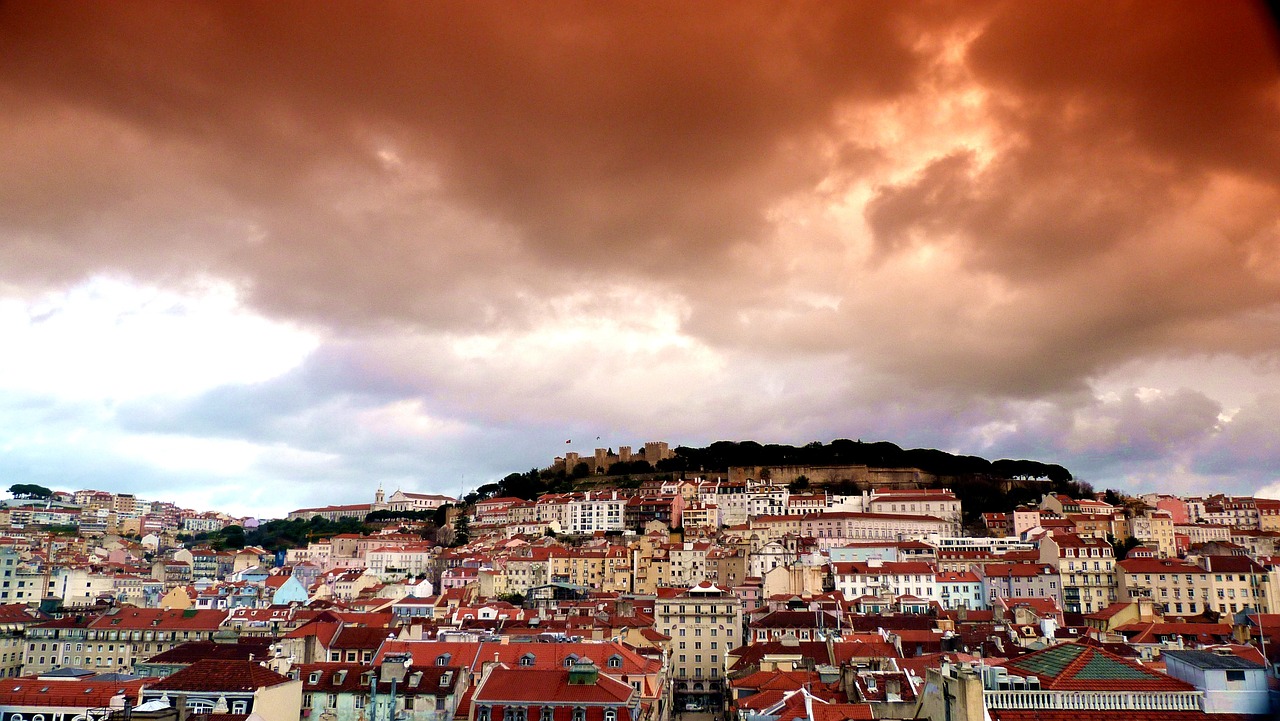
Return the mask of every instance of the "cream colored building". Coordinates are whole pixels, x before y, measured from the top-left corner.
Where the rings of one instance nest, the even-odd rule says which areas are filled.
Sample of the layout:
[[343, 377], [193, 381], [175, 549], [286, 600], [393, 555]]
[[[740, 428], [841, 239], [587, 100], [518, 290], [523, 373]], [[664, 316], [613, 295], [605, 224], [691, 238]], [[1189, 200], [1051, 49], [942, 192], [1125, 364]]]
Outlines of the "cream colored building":
[[1120, 596], [1125, 600], [1149, 598], [1165, 607], [1165, 616], [1194, 615], [1209, 611], [1227, 615], [1249, 608], [1266, 613], [1273, 612], [1270, 599], [1274, 597], [1274, 589], [1269, 588], [1271, 579], [1265, 568], [1245, 556], [1205, 556], [1194, 561], [1170, 559], [1126, 559], [1118, 564]]
[[668, 548], [670, 544], [665, 544], [659, 536], [645, 536], [631, 545], [632, 569], [632, 592], [646, 595], [655, 594], [658, 588], [670, 586], [671, 566]]
[[1187, 536], [1190, 546], [1215, 540], [1230, 541], [1232, 528], [1228, 526], [1199, 523], [1193, 524], [1175, 524], [1175, 534]]
[[1280, 531], [1280, 500], [1257, 498], [1255, 503], [1259, 517], [1259, 530], [1264, 531]]
[[1084, 537], [1072, 534], [1045, 536], [1040, 543], [1040, 562], [1054, 566], [1059, 573], [1062, 590], [1062, 605], [1064, 612], [1091, 613], [1106, 607], [1117, 599], [1117, 590], [1113, 549], [1107, 541], [1098, 538]]
[[1167, 511], [1148, 511], [1146, 514], [1129, 519], [1130, 535], [1135, 538], [1145, 543], [1150, 543], [1156, 546], [1160, 555], [1166, 558], [1174, 558], [1178, 556], [1175, 538], [1175, 527], [1171, 514]]
[[676, 594], [660, 593], [655, 603], [656, 630], [670, 638], [670, 672], [675, 708], [682, 709], [688, 701], [697, 699], [706, 708], [714, 708], [723, 698], [728, 653], [743, 643], [743, 601], [729, 591], [706, 581]]

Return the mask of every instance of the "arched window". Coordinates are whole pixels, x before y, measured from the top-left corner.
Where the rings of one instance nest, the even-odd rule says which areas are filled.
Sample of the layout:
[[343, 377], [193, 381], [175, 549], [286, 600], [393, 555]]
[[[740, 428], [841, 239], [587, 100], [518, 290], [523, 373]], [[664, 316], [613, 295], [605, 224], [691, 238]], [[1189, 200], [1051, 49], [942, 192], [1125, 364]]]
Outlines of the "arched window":
[[623, 659], [620, 655], [614, 653], [607, 661], [607, 666], [611, 668], [621, 668]]
[[585, 708], [581, 707], [575, 707], [573, 711], [572, 717], [572, 721], [586, 721], [586, 712]]

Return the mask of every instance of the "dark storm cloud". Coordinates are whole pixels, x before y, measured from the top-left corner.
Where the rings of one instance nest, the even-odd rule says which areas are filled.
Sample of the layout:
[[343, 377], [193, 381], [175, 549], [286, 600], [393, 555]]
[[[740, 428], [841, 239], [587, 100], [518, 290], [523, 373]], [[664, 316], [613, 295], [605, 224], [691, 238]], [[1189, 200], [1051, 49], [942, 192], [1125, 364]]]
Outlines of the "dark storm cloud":
[[35, 4], [6, 5], [7, 90], [48, 108], [88, 107], [155, 133], [214, 145], [222, 157], [196, 159], [254, 201], [298, 200], [298, 180], [336, 154], [366, 159], [369, 141], [383, 135], [428, 158], [442, 175], [448, 194], [516, 225], [536, 249], [564, 259], [572, 255], [641, 258], [653, 247], [675, 253], [742, 240], [759, 232], [762, 209], [776, 194], [812, 185], [823, 170], [788, 160], [829, 119], [835, 102], [887, 97], [908, 91], [919, 63], [903, 15], [875, 5], [806, 6], [655, 3], [627, 5], [561, 4], [514, 8], [506, 4], [370, 4], [317, 14], [309, 4], [210, 4], [180, 8], [145, 5], [61, 8]]
[[[1121, 365], [1208, 352], [1259, 359], [1280, 353], [1280, 77], [1273, 39], [1257, 6], [1246, 2], [1026, 3], [367, 3], [319, 8], [309, 3], [9, 3], [0, 9], [0, 289], [60, 288], [103, 272], [167, 286], [201, 274], [233, 281], [260, 313], [297, 322], [325, 337], [316, 356], [284, 378], [185, 398], [136, 400], [118, 411], [127, 432], [200, 434], [340, 451], [396, 474], [424, 458], [387, 449], [380, 437], [336, 434], [325, 424], [409, 402], [462, 438], [529, 429], [538, 438], [593, 426], [697, 435], [710, 426], [771, 441], [899, 433], [903, 443], [971, 443], [1000, 420], [1022, 429], [1021, 443], [1114, 470], [1122, 458], [1153, 459], [1206, 436], [1216, 402], [1194, 390], [1108, 404], [1091, 397], [1096, 381]], [[671, 327], [613, 327], [666, 312]], [[457, 350], [469, 335], [488, 340], [484, 353]], [[603, 327], [573, 325], [598, 315]], [[1038, 402], [1054, 410], [1023, 415]]]

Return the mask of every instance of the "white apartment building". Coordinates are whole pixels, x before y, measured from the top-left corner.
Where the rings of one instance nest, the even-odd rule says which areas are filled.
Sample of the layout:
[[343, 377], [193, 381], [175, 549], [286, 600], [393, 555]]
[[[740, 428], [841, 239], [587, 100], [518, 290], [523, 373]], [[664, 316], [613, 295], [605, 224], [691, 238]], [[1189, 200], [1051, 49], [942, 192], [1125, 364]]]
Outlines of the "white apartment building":
[[624, 516], [627, 498], [618, 498], [616, 491], [608, 494], [589, 494], [584, 498], [569, 502], [569, 515], [567, 532], [576, 535], [587, 535], [600, 531], [621, 531], [625, 529]]
[[957, 609], [962, 608], [976, 610], [983, 610], [989, 607], [983, 592], [983, 585], [979, 577], [971, 571], [938, 571], [935, 577], [939, 592], [939, 599], [943, 607], [949, 609]]
[[917, 561], [889, 562], [872, 559], [865, 562], [833, 563], [833, 577], [835, 589], [850, 599], [878, 595], [887, 588], [895, 596], [912, 595], [922, 599], [941, 601], [941, 592], [937, 582], [935, 567], [926, 562]]
[[878, 489], [871, 492], [866, 504], [866, 511], [872, 513], [932, 516], [953, 522], [958, 526], [962, 523], [962, 513], [960, 500], [948, 489], [916, 489], [912, 490]]
[[901, 514], [835, 512], [815, 514], [802, 518], [800, 526], [800, 534], [818, 539], [820, 546], [839, 545], [852, 541], [865, 540], [906, 540], [927, 538], [932, 534], [940, 536], [958, 536], [961, 530], [959, 522], [928, 516]]
[[368, 570], [384, 581], [400, 580], [408, 577], [426, 574], [432, 566], [433, 554], [431, 545], [388, 546], [371, 549], [366, 554], [365, 564]]

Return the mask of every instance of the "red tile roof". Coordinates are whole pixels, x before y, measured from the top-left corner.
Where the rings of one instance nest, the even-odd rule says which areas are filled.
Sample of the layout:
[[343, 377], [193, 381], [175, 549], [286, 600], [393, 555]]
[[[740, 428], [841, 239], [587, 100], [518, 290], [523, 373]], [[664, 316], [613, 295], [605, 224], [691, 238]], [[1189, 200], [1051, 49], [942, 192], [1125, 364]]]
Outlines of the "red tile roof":
[[12, 679], [7, 679], [0, 686], [0, 708], [15, 710], [25, 706], [37, 707], [41, 706], [75, 708], [98, 708], [108, 706], [111, 698], [123, 692], [136, 706], [142, 688], [151, 679], [141, 679], [133, 681], [114, 681], [96, 680], [93, 676], [82, 680], [40, 680], [34, 676]]
[[227, 618], [228, 612], [224, 610], [201, 609], [169, 610], [150, 608], [121, 607], [118, 612], [102, 616], [92, 622], [90, 627], [101, 630], [183, 630], [216, 631]]
[[1116, 632], [1124, 635], [1128, 643], [1158, 643], [1161, 637], [1178, 636], [1193, 638], [1209, 644], [1227, 640], [1231, 637], [1232, 628], [1230, 624], [1161, 622], [1138, 622], [1123, 625], [1116, 628]]
[[205, 659], [197, 662], [153, 684], [148, 690], [203, 692], [251, 692], [263, 687], [268, 687], [290, 682], [289, 678], [270, 670], [255, 662]]
[[220, 643], [212, 641], [194, 641], [185, 643], [147, 658], [144, 662], [154, 664], [191, 664], [201, 660], [210, 659], [247, 661], [253, 659], [263, 660], [269, 656], [270, 638], [260, 637], [242, 637], [235, 643]]
[[1039, 677], [1042, 689], [1056, 691], [1069, 691], [1073, 690], [1153, 692], [1192, 691], [1195, 686], [1150, 669], [1128, 659], [1087, 644], [1065, 643], [998, 663], [1018, 675]]
[[492, 669], [487, 678], [482, 681], [473, 697], [473, 704], [496, 704], [508, 702], [532, 705], [583, 704], [625, 705], [634, 693], [634, 689], [629, 685], [602, 674], [598, 675], [594, 684], [569, 684], [570, 671], [566, 669], [511, 668], [501, 665]]
[[[610, 642], [605, 643], [579, 642], [524, 644], [424, 641], [387, 641], [379, 650], [373, 662], [378, 663], [386, 653], [409, 652], [415, 659], [428, 664], [435, 664], [440, 657], [448, 655], [447, 665], [465, 665], [478, 674], [482, 663], [495, 660], [512, 667], [519, 667], [521, 657], [529, 655], [534, 668], [564, 668], [565, 660], [570, 656], [590, 660], [609, 674], [644, 674], [659, 673], [662, 662], [642, 656], [622, 643]], [[622, 667], [610, 668], [607, 662], [615, 654], [621, 659]]]

